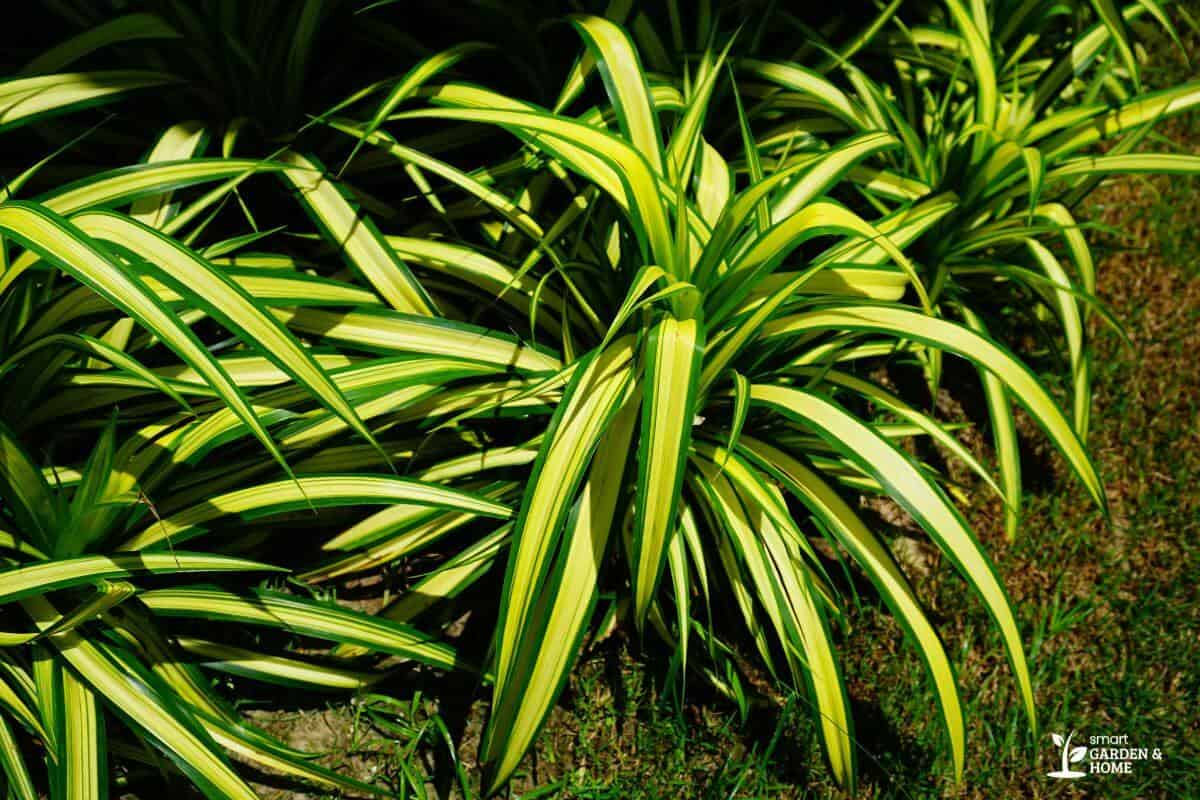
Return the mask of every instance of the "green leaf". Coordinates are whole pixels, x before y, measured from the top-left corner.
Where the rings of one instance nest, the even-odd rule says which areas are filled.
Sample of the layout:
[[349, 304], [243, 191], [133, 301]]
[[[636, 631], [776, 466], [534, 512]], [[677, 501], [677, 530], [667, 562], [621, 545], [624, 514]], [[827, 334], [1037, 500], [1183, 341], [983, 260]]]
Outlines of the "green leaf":
[[917, 468], [903, 452], [830, 400], [808, 391], [767, 385], [754, 385], [751, 390], [753, 402], [773, 408], [799, 423], [811, 426], [832, 447], [878, 481], [893, 499], [914, 517], [938, 544], [980, 596], [999, 628], [1029, 718], [1036, 730], [1036, 711], [1031, 680], [1017, 623], [1006, 593], [992, 565], [959, 512], [940, 490]]
[[644, 398], [638, 452], [638, 496], [633, 527], [631, 561], [634, 590], [634, 618], [639, 627], [643, 625], [658, 586], [675, 523], [696, 409], [704, 330], [695, 319], [681, 320], [665, 317], [651, 328], [646, 339], [646, 369], [643, 385]]
[[0, 604], [57, 590], [106, 579], [128, 578], [140, 574], [172, 574], [201, 572], [283, 571], [278, 567], [234, 557], [177, 551], [169, 553], [146, 553], [111, 555], [89, 555], [34, 564], [0, 571]]
[[152, 589], [140, 595], [140, 599], [154, 614], [176, 617], [188, 617], [278, 628], [300, 635], [311, 636], [339, 643], [353, 645], [446, 669], [469, 668], [456, 654], [452, 648], [409, 626], [374, 617], [337, 606], [324, 604], [262, 589], [243, 596], [218, 588]]

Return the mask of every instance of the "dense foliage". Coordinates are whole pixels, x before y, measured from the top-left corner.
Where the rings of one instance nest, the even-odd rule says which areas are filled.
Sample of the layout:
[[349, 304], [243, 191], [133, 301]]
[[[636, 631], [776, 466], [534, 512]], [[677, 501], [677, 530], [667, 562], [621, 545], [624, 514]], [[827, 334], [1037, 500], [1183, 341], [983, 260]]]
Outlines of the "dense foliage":
[[[809, 695], [832, 774], [852, 786], [857, 748], [836, 646], [851, 574], [858, 572], [900, 623], [929, 676], [957, 774], [964, 772], [965, 727], [953, 668], [934, 625], [858, 498], [879, 495], [903, 508], [962, 574], [998, 629], [1031, 726], [1037, 723], [1021, 630], [1001, 582], [959, 507], [978, 499], [948, 478], [948, 463], [961, 462], [1004, 501], [1009, 536], [1020, 533], [1021, 479], [1014, 407], [1023, 407], [1102, 508], [1106, 494], [1086, 448], [1091, 387], [1087, 317], [1104, 316], [1078, 202], [1107, 174], [1200, 171], [1200, 157], [1141, 150], [1158, 120], [1200, 105], [1200, 82], [1147, 94], [1139, 70], [1139, 31], [1175, 31], [1158, 2], [893, 2], [858, 15], [806, 19], [775, 4], [614, 3], [564, 18], [548, 7], [482, 3], [462, 28], [415, 23], [400, 3], [299, 2], [49, 3], [24, 44], [33, 50], [1, 83], [0, 129], [10, 158], [0, 211], [0, 537], [5, 628], [0, 655], [0, 762], [12, 797], [103, 798], [112, 784], [155, 797], [165, 774], [180, 773], [209, 797], [255, 797], [240, 763], [339, 793], [384, 792], [325, 768], [246, 721], [214, 673], [309, 691], [354, 694], [422, 670], [471, 672], [486, 686], [492, 706], [481, 748], [484, 793], [502, 788], [534, 740], [588, 636], [619, 623], [669, 655], [671, 685], [701, 681], [745, 708], [757, 669]], [[982, 389], [996, 470], [976, 460], [934, 406], [972, 381]], [[346, 587], [381, 572], [399, 576], [401, 590], [372, 615], [336, 601]], [[445, 628], [465, 611], [486, 641], [451, 641]]]

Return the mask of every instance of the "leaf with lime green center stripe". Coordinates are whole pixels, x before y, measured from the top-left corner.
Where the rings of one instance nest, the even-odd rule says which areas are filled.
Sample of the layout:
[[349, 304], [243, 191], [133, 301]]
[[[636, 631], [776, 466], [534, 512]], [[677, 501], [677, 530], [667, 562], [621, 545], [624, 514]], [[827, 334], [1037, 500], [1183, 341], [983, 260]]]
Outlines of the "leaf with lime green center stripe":
[[149, 71], [125, 70], [119, 71], [60, 73], [41, 76], [18, 78], [0, 82], [0, 131], [56, 115], [103, 103], [110, 102], [131, 91], [178, 82], [178, 78], [165, 73]]
[[[733, 480], [713, 461], [694, 452], [693, 459], [705, 481], [713, 487], [708, 496], [735, 554], [745, 567], [751, 587], [769, 617], [795, 681], [806, 684], [817, 708], [820, 737], [837, 783], [853, 786], [855, 762], [849, 704], [823, 608], [825, 604], [810, 569], [776, 523], [785, 522], [795, 538], [794, 528], [786, 517], [768, 513], [748, 490], [757, 479], [750, 477], [750, 483]], [[782, 495], [768, 501], [782, 505]]]
[[105, 800], [108, 796], [109, 777], [107, 764], [105, 724], [97, 699], [90, 689], [69, 670], [64, 670], [62, 674], [63, 684], [63, 721], [64, 725], [63, 748], [57, 767], [62, 773], [61, 784], [64, 788], [64, 796], [73, 800]]
[[[1009, 541], [1014, 541], [1018, 534], [1022, 501], [1022, 477], [1019, 444], [1011, 399], [1003, 383], [997, 375], [982, 366], [978, 366], [992, 434], [992, 439], [1001, 480], [1008, 502], [1005, 509], [1005, 531]], [[987, 330], [982, 320], [975, 312], [964, 306], [958, 307], [968, 328], [986, 336]]]
[[206, 381], [241, 419], [280, 464], [286, 469], [286, 462], [243, 394], [216, 360], [189, 329], [130, 272], [71, 223], [36, 205], [22, 202], [9, 202], [0, 207], [0, 230], [91, 288], [152, 332], [204, 377]]
[[843, 122], [853, 130], [862, 130], [871, 127], [870, 120], [848, 95], [822, 75], [794, 63], [786, 62], [775, 62], [746, 58], [736, 62], [739, 70], [784, 88], [812, 98], [817, 107]]
[[452, 598], [476, 581], [491, 568], [500, 552], [510, 541], [512, 525], [507, 524], [480, 539], [457, 555], [447, 561], [414, 585], [411, 590], [380, 612], [383, 617], [400, 622], [406, 622], [426, 610], [440, 600]]
[[539, 240], [545, 235], [540, 225], [514, 201], [491, 186], [460, 170], [419, 150], [404, 146], [380, 130], [366, 135], [361, 127], [344, 120], [330, 120], [325, 123], [330, 127], [346, 134], [359, 137], [410, 166], [431, 174], [473, 196], [493, 210], [516, 228], [535, 240]]
[[[824, 270], [814, 275], [805, 285], [805, 293], [851, 297], [894, 302], [901, 299], [911, 279], [897, 268], [868, 265], [841, 265], [830, 263]], [[743, 312], [752, 310], [791, 281], [797, 278], [801, 273], [796, 271], [777, 271], [762, 278], [752, 287], [745, 300], [735, 311], [735, 315]]]
[[[725, 73], [726, 57], [735, 40], [731, 37], [722, 50], [714, 59], [710, 50], [705, 51], [699, 71], [700, 76], [687, 101], [686, 109], [672, 133], [666, 156], [671, 179], [677, 181], [685, 178], [691, 174], [694, 161], [699, 153], [701, 160], [701, 168], [696, 187], [698, 199], [707, 191], [705, 184], [714, 177], [719, 181], [728, 174], [719, 154], [703, 140], [701, 133], [707, 113], [712, 106], [711, 97], [719, 77]], [[706, 221], [712, 222], [716, 215], [711, 213], [702, 213]]]
[[585, 357], [571, 380], [544, 435], [543, 445], [532, 470], [517, 520], [500, 605], [500, 615], [495, 652], [496, 691], [501, 697], [510, 687], [520, 642], [526, 637], [534, 615], [538, 590], [550, 569], [566, 518], [592, 455], [633, 384], [633, 338], [624, 337], [613, 342], [606, 350]]
[[632, 563], [635, 622], [642, 627], [658, 586], [675, 522], [695, 414], [696, 397], [703, 349], [704, 330], [696, 319], [681, 320], [665, 317], [651, 328], [646, 340], [646, 371], [643, 384], [644, 397], [638, 452], [638, 499], [634, 518]]
[[[652, 262], [673, 269], [676, 263], [671, 227], [656, 173], [641, 153], [620, 138], [568, 118], [559, 117], [543, 112], [499, 109], [446, 108], [410, 112], [397, 116], [407, 119], [429, 118], [468, 121], [500, 126], [535, 146], [552, 152], [579, 174], [593, 180], [619, 202], [626, 202], [635, 232]], [[568, 143], [574, 148], [567, 153], [553, 147], [555, 139]], [[601, 163], [605, 169], [598, 172], [591, 164], [593, 160]], [[618, 178], [620, 189], [613, 185], [613, 174]], [[575, 149], [587, 156], [582, 159]]]
[[638, 410], [637, 398], [630, 396], [604, 434], [566, 526], [555, 563], [544, 581], [540, 581], [532, 616], [521, 635], [514, 665], [514, 675], [503, 690], [497, 688], [482, 746], [486, 767], [485, 783], [494, 790], [508, 779], [533, 741], [562, 690], [571, 667], [578, 656], [599, 592], [599, 574], [612, 530]]
[[759, 334], [762, 327], [781, 305], [814, 278], [824, 267], [818, 265], [793, 276], [788, 282], [779, 287], [756, 308], [713, 345], [711, 353], [705, 353], [705, 365], [700, 378], [700, 390], [702, 394], [707, 392], [717, 380], [723, 376], [727, 367], [746, 344]]
[[[451, 358], [425, 357], [380, 359], [340, 370], [330, 375], [344, 393], [357, 393], [372, 398], [407, 387], [414, 390], [433, 391], [458, 378], [491, 376], [497, 372], [497, 366]], [[245, 436], [249, 432], [239, 417], [228, 409], [220, 409], [209, 414], [186, 429], [173, 432], [162, 444], [171, 448], [173, 462], [179, 463], [198, 458], [218, 446]], [[306, 390], [292, 385], [286, 385], [257, 397], [255, 407], [261, 414], [291, 418], [296, 414], [290, 408], [308, 401], [309, 396]], [[372, 457], [384, 462], [378, 450], [371, 447]], [[308, 431], [299, 431], [297, 435], [314, 435], [310, 427]], [[322, 409], [335, 423], [341, 420]], [[146, 478], [153, 484], [156, 475], [151, 475]], [[364, 403], [358, 405], [361, 414]], [[311, 426], [311, 418], [304, 423]], [[423, 392], [417, 391], [418, 400]], [[360, 457], [355, 464], [363, 463]]]
[[886, 548], [835, 490], [796, 458], [757, 439], [744, 435], [739, 447], [752, 461], [778, 480], [818, 518], [867, 573], [901, 623], [925, 665], [935, 689], [950, 741], [957, 779], [961, 779], [965, 754], [965, 728], [954, 671], [938, 635], [926, 616], [909, 583]]
[[[175, 124], [163, 132], [145, 160], [149, 163], [191, 159], [201, 152], [207, 140], [207, 133], [201, 122], [196, 121], [188, 121]], [[154, 228], [160, 228], [177, 212], [178, 202], [172, 202], [173, 192], [167, 191], [162, 193], [141, 198], [132, 204], [129, 214], [140, 222]]]
[[1124, 66], [1132, 78], [1135, 89], [1141, 90], [1141, 77], [1137, 59], [1133, 52], [1127, 29], [1120, 11], [1112, 0], [1091, 0], [1091, 4], [1104, 24], [1109, 30], [1111, 40], [1117, 51]]
[[292, 166], [282, 174], [294, 187], [299, 201], [329, 241], [345, 258], [392, 307], [400, 311], [427, 316], [435, 315], [436, 309], [422, 286], [388, 245], [370, 218], [354, 208], [331, 179], [325, 176], [317, 162], [293, 152], [286, 152], [278, 160]]
[[90, 583], [104, 579], [127, 578], [142, 574], [173, 574], [201, 572], [283, 571], [278, 567], [233, 557], [179, 551], [171, 553], [158, 553], [103, 555], [93, 555], [43, 562], [14, 568], [0, 572], [0, 604], [56, 590]]
[[[106, 652], [106, 648], [72, 631], [50, 639], [54, 648], [95, 694], [120, 713], [134, 728], [142, 731], [169, 755], [180, 768], [207, 796], [216, 800], [257, 800], [257, 795], [232, 769], [208, 738], [196, 729], [195, 723], [178, 707], [164, 702], [157, 693]], [[53, 606], [42, 597], [24, 600], [27, 612], [41, 625], [59, 616]]]
[[368, 504], [387, 505], [400, 503], [458, 510], [489, 517], [506, 518], [512, 514], [508, 507], [473, 494], [428, 483], [386, 476], [349, 474], [324, 476], [298, 476], [293, 480], [286, 480], [241, 489], [208, 499], [199, 505], [152, 524], [123, 543], [121, 549], [138, 550], [165, 544], [175, 544], [204, 532], [206, 523], [234, 514], [250, 519], [306, 508], [359, 506]]
[[[223, 271], [230, 280], [274, 313], [275, 307], [350, 306], [365, 308], [383, 305], [373, 292], [352, 285], [298, 273], [287, 275], [224, 266]], [[84, 285], [75, 290], [65, 292], [51, 305], [43, 310], [22, 332], [22, 341], [30, 341], [64, 327], [70, 321], [110, 310], [111, 304]], [[172, 307], [182, 304], [185, 296], [146, 272], [138, 276], [145, 288], [162, 303]]]
[[25, 671], [11, 662], [0, 660], [0, 690], [0, 707], [32, 734], [46, 742], [49, 749], [54, 750], [54, 739], [44, 728], [40, 717], [35, 711], [37, 707], [33, 682]]
[[1200, 156], [1185, 154], [1147, 153], [1104, 155], [1074, 158], [1063, 162], [1046, 173], [1045, 183], [1064, 178], [1097, 174], [1102, 175], [1132, 173], [1130, 174], [1147, 173], [1193, 175], [1200, 174]]
[[899, 147], [900, 141], [890, 134], [876, 131], [856, 136], [827, 151], [821, 152], [809, 170], [794, 182], [771, 203], [771, 218], [776, 223], [802, 208], [824, 193], [847, 173], [860, 161], [872, 155]]
[[1057, 307], [1059, 320], [1067, 343], [1072, 377], [1074, 422], [1076, 431], [1082, 441], [1086, 441], [1086, 436], [1090, 389], [1088, 374], [1088, 355], [1085, 349], [1085, 328], [1079, 304], [1072, 293], [1074, 289], [1070, 277], [1059, 261], [1047, 247], [1033, 237], [1024, 242], [1034, 261], [1042, 268], [1052, 285], [1066, 288], [1046, 293], [1051, 303]]
[[569, 20], [580, 33], [592, 53], [623, 132], [657, 173], [663, 174], [662, 139], [655, 111], [651, 104], [644, 71], [636, 49], [628, 36], [621, 27], [601, 17], [586, 15], [573, 15]]
[[[770, 194], [801, 172], [811, 167], [808, 163], [791, 165], [753, 183], [744, 190], [726, 199], [718, 218], [712, 226], [712, 232], [694, 268], [691, 279], [699, 286], [721, 276], [719, 266], [729, 255], [729, 246], [751, 214], [760, 208], [765, 208], [765, 202]], [[761, 215], [769, 219], [769, 211]]]
[[[708, 480], [696, 470], [688, 473], [688, 486], [694, 501], [689, 507], [699, 511], [706, 522], [706, 529], [727, 535], [716, 535], [717, 563], [726, 575], [728, 589], [764, 665], [773, 679], [780, 678], [766, 636], [763, 615], [756, 610], [753, 597], [749, 590], [751, 582], [733, 546], [733, 536], [727, 533], [738, 521], [728, 518], [729, 507], [721, 495], [730, 491], [728, 478], [717, 471], [715, 480]], [[763, 599], [763, 607], [768, 617], [774, 612], [774, 596]]]
[[353, 149], [342, 167], [343, 172], [357, 153], [362, 143], [374, 133], [386, 120], [396, 107], [416, 93], [419, 88], [442, 72], [452, 67], [467, 56], [490, 49], [488, 44], [476, 42], [467, 42], [444, 50], [421, 60], [399, 80], [380, 104], [368, 125], [363, 129], [359, 143]]
[[382, 673], [366, 673], [328, 666], [313, 662], [266, 653], [199, 638], [185, 636], [174, 639], [180, 648], [199, 660], [204, 667], [289, 687], [320, 691], [341, 690], [355, 691], [368, 687], [382, 677]]
[[517, 271], [476, 249], [422, 238], [390, 236], [386, 240], [399, 253], [410, 261], [460, 279], [510, 305], [524, 315], [540, 310], [533, 300], [556, 314], [535, 313], [536, 321], [557, 333], [558, 326], [553, 317], [562, 310], [564, 303], [562, 296], [553, 289], [539, 284], [538, 280]]
[[39, 800], [39, 795], [34, 785], [19, 744], [7, 720], [0, 718], [0, 769], [5, 777], [10, 795], [18, 800]]
[[339, 643], [358, 646], [445, 669], [471, 667], [457, 657], [453, 648], [412, 627], [347, 609], [276, 592], [258, 590], [243, 596], [218, 588], [199, 587], [195, 588], [157, 589], [143, 593], [138, 597], [151, 611], [160, 616], [189, 617], [271, 627]]
[[844, 387], [859, 394], [876, 405], [887, 410], [913, 424], [916, 430], [925, 433], [965, 464], [991, 487], [1002, 500], [1008, 501], [1008, 495], [997, 483], [975, 456], [943, 426], [929, 416], [913, 408], [894, 394], [871, 382], [842, 371], [833, 369], [800, 367], [787, 372], [810, 379], [817, 378], [832, 385]]
[[[1063, 97], [1073, 80], [1096, 61], [1110, 45], [1112, 29], [1101, 20], [1076, 37], [1069, 48], [1058, 58], [1052, 67], [1043, 71], [1035, 90], [1030, 92], [1024, 104], [1031, 111], [1042, 112], [1046, 106]], [[1120, 12], [1126, 22], [1134, 21], [1155, 4], [1151, 0], [1146, 2], [1130, 3]], [[1069, 112], [1076, 106], [1066, 105], [1065, 109]]]
[[157, 162], [120, 168], [88, 177], [56, 188], [38, 197], [38, 201], [55, 212], [68, 216], [79, 211], [103, 207], [110, 207], [206, 182], [262, 172], [268, 174], [284, 169], [285, 165], [265, 160], [212, 158], [190, 158], [183, 160]]
[[1058, 406], [1035, 376], [1003, 346], [963, 326], [896, 306], [863, 304], [830, 307], [780, 318], [769, 323], [763, 328], [763, 339], [769, 340], [781, 337], [793, 337], [808, 332], [825, 330], [878, 332], [924, 344], [960, 355], [976, 367], [983, 368], [999, 378], [1044, 430], [1069, 463], [1101, 510], [1107, 515], [1107, 502], [1100, 479], [1082, 443]]
[[350, 403], [312, 356], [278, 320], [263, 311], [255, 299], [236, 283], [192, 251], [153, 229], [111, 212], [87, 212], [73, 217], [73, 222], [91, 236], [112, 242], [134, 253], [153, 266], [151, 274], [171, 286], [192, 304], [204, 310], [272, 361], [345, 421], [357, 433], [373, 445], [377, 443]]
[[992, 565], [959, 512], [940, 489], [929, 480], [901, 450], [831, 400], [805, 390], [754, 384], [751, 389], [753, 403], [770, 407], [796, 422], [813, 427], [818, 434], [841, 454], [876, 479], [894, 500], [913, 516], [938, 544], [980, 596], [999, 628], [1029, 718], [1035, 730], [1037, 724], [1032, 685], [1018, 626], [1006, 593]]
[[711, 294], [706, 305], [714, 324], [719, 324], [735, 309], [763, 275], [768, 274], [795, 248], [812, 237], [837, 233], [865, 238], [882, 247], [908, 277], [922, 304], [927, 309], [931, 307], [928, 294], [914, 265], [887, 236], [853, 212], [833, 202], [819, 201], [809, 205], [772, 226], [752, 241], [734, 263], [717, 290]]
[[[883, 234], [898, 248], [907, 247], [940, 220], [960, 206], [957, 195], [947, 192], [924, 199], [913, 205], [874, 222], [874, 227]], [[884, 248], [872, 241], [864, 241], [857, 238], [834, 246], [814, 259], [814, 263], [828, 263], [845, 262], [865, 264], [883, 264], [890, 256]]]
[[502, 333], [467, 324], [382, 310], [362, 309], [346, 312], [340, 312], [309, 308], [297, 309], [272, 309], [273, 313], [290, 328], [326, 338], [368, 351], [407, 352], [459, 358], [530, 372], [556, 372], [562, 367], [557, 358], [531, 345], [524, 344]]
[[[1143, 94], [1119, 107], [1101, 115], [1081, 121], [1043, 142], [1040, 146], [1047, 161], [1051, 162], [1087, 146], [1148, 123], [1154, 123], [1194, 108], [1200, 103], [1200, 81], [1194, 81], [1164, 90]], [[1030, 131], [1027, 140], [1033, 139], [1039, 132], [1034, 126]]]
[[[491, 570], [503, 548], [509, 544], [513, 524], [507, 523], [491, 533], [484, 536], [430, 572], [389, 605], [379, 612], [379, 616], [398, 622], [408, 622], [440, 602], [451, 599], [470, 586]], [[355, 658], [366, 654], [368, 649], [357, 646], [340, 645], [333, 650], [334, 657]]]
[[978, 121], [987, 129], [994, 127], [998, 112], [999, 87], [997, 83], [996, 70], [987, 36], [986, 18], [981, 22], [975, 19], [960, 0], [945, 0], [953, 22], [962, 35], [967, 49], [967, 60], [975, 77], [976, 99], [975, 115]]

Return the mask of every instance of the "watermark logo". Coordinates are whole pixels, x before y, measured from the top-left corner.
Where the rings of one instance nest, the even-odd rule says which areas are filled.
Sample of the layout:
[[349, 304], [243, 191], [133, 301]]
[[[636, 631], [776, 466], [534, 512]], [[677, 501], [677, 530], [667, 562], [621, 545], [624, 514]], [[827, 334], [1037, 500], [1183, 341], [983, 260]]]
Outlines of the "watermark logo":
[[1060, 769], [1047, 773], [1049, 777], [1060, 779], [1074, 779], [1084, 777], [1087, 773], [1072, 769], [1070, 765], [1083, 761], [1087, 755], [1087, 748], [1083, 746], [1071, 747], [1071, 741], [1074, 735], [1073, 731], [1064, 739], [1060, 733], [1052, 733], [1051, 737], [1055, 746], [1061, 750], [1061, 764]]
[[1057, 750], [1056, 756], [1059, 760], [1059, 769], [1046, 773], [1048, 777], [1059, 779], [1076, 779], [1092, 775], [1111, 775], [1132, 774], [1137, 764], [1143, 761], [1163, 761], [1164, 755], [1160, 748], [1131, 746], [1128, 735], [1093, 735], [1086, 738], [1086, 745], [1071, 745], [1076, 732], [1072, 731], [1065, 739], [1060, 733], [1052, 733], [1051, 738]]

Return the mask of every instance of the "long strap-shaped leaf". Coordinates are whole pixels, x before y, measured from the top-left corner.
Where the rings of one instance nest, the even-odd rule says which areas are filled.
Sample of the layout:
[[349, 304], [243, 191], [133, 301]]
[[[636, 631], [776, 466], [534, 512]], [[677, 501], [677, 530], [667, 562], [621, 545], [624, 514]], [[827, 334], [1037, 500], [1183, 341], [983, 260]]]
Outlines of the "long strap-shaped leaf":
[[138, 596], [154, 613], [165, 616], [190, 617], [272, 627], [340, 643], [359, 646], [447, 669], [469, 666], [458, 658], [453, 648], [412, 627], [336, 606], [318, 603], [298, 597], [262, 590], [244, 597], [222, 589], [202, 588], [153, 589]]
[[652, 327], [646, 341], [646, 369], [641, 429], [638, 448], [638, 495], [632, 539], [632, 564], [635, 620], [639, 627], [643, 625], [660, 579], [668, 550], [669, 536], [673, 531], [691, 436], [703, 348], [703, 329], [696, 319], [678, 320], [667, 317]]
[[0, 717], [0, 767], [6, 779], [10, 795], [18, 800], [38, 800], [39, 796], [27, 767], [18, 742], [11, 727], [6, 719]]
[[371, 220], [353, 207], [331, 180], [323, 175], [318, 164], [299, 154], [288, 152], [279, 159], [294, 166], [282, 174], [296, 189], [299, 200], [331, 242], [392, 307], [400, 311], [429, 316], [437, 313], [434, 304], [417, 280], [386, 242]]
[[[710, 488], [704, 492], [730, 544], [731, 555], [743, 565], [755, 594], [769, 617], [795, 681], [806, 685], [816, 706], [820, 736], [835, 779], [853, 791], [855, 758], [849, 701], [835, 655], [824, 608], [810, 568], [799, 556], [794, 543], [797, 536], [790, 521], [769, 513], [748, 492], [720, 470], [718, 464], [705, 458], [693, 459]], [[782, 505], [783, 497], [774, 486], [765, 491], [771, 503]], [[776, 520], [792, 528], [793, 546], [789, 544]], [[727, 564], [730, 580], [739, 580], [740, 572], [730, 571]]]
[[[204, 148], [207, 137], [203, 124], [197, 121], [186, 121], [172, 126], [163, 133], [146, 159], [147, 163], [163, 162], [177, 160], [189, 160]], [[173, 192], [168, 191], [141, 198], [133, 203], [130, 210], [131, 215], [140, 222], [154, 228], [160, 228], [177, 212], [178, 202], [172, 202]]]
[[872, 331], [919, 342], [955, 353], [996, 375], [1011, 391], [1013, 395], [1040, 424], [1077, 474], [1097, 505], [1107, 514], [1107, 502], [1100, 479], [1084, 447], [1070, 423], [1038, 379], [1005, 348], [988, 338], [954, 323], [895, 306], [862, 304], [831, 307], [781, 318], [770, 323], [763, 330], [764, 338], [795, 336], [807, 331], [832, 330]]
[[[663, 195], [660, 190], [657, 174], [639, 151], [620, 138], [571, 119], [536, 111], [520, 111], [491, 108], [448, 108], [416, 111], [401, 115], [405, 118], [437, 118], [476, 122], [501, 126], [534, 146], [552, 153], [578, 173], [594, 181], [630, 211], [631, 222], [647, 257], [661, 266], [674, 270], [676, 266], [675, 249]], [[569, 145], [569, 149], [554, 146], [556, 141]]]
[[577, 656], [599, 592], [599, 575], [613, 523], [637, 411], [637, 400], [631, 397], [617, 415], [602, 439], [567, 526], [556, 562], [545, 582], [541, 582], [532, 618], [520, 633], [512, 676], [503, 690], [497, 689], [482, 746], [487, 772], [484, 781], [488, 794], [495, 792], [513, 773], [549, 713], [566, 680], [569, 671]]
[[799, 422], [810, 426], [837, 451], [886, 487], [890, 495], [921, 524], [962, 573], [970, 585], [977, 591], [998, 626], [1031, 723], [1036, 728], [1036, 711], [1031, 680], [1017, 623], [1006, 593], [991, 563], [959, 512], [940, 489], [923, 474], [901, 450], [829, 399], [804, 390], [755, 384], [751, 389], [752, 402], [770, 407]]
[[79, 679], [69, 670], [63, 670], [63, 753], [56, 767], [62, 772], [61, 784], [64, 788], [63, 797], [72, 800], [107, 800], [109, 777], [107, 766], [105, 722], [97, 698], [84, 682]]
[[0, 207], [0, 230], [85, 284], [149, 329], [191, 366], [195, 368], [281, 464], [286, 466], [282, 454], [240, 390], [221, 366], [190, 330], [117, 260], [103, 251], [76, 226], [39, 206], [22, 202], [9, 202]]
[[369, 442], [375, 443], [374, 438], [347, 399], [312, 356], [279, 321], [263, 310], [254, 297], [220, 271], [213, 268], [201, 257], [151, 228], [111, 212], [89, 212], [74, 217], [72, 221], [88, 234], [123, 246], [157, 267], [152, 274], [170, 284], [187, 299], [204, 310], [256, 348], [349, 424], [352, 429]]
[[122, 549], [141, 550], [165, 542], [176, 542], [199, 534], [205, 524], [226, 515], [237, 514], [248, 517], [259, 517], [307, 507], [314, 508], [402, 503], [459, 510], [490, 517], [507, 518], [511, 513], [508, 507], [471, 493], [423, 482], [378, 475], [347, 474], [322, 476], [299, 476], [294, 480], [281, 481], [240, 489], [211, 498], [196, 506], [152, 524], [122, 544]]
[[739, 441], [740, 448], [757, 464], [783, 483], [826, 527], [869, 575], [903, 626], [927, 668], [935, 689], [949, 737], [956, 775], [961, 778], [965, 756], [965, 727], [953, 668], [937, 633], [925, 615], [907, 580], [885, 547], [847, 503], [818, 475], [788, 454], [752, 437], [744, 436]]
[[531, 474], [516, 525], [501, 601], [495, 660], [496, 692], [503, 696], [513, 678], [519, 645], [533, 619], [538, 589], [549, 571], [565, 520], [591, 457], [632, 384], [633, 337], [625, 337], [612, 343], [606, 350], [588, 356], [573, 377], [546, 432], [542, 448]]
[[121, 95], [134, 90], [176, 82], [178, 78], [164, 73], [149, 71], [126, 70], [83, 73], [62, 73], [0, 81], [0, 131], [50, 116], [69, 112], [83, 106], [115, 100]]
[[156, 553], [82, 556], [18, 567], [0, 572], [0, 604], [60, 589], [105, 579], [126, 578], [140, 573], [169, 574], [197, 572], [280, 571], [278, 567], [234, 557], [179, 551], [170, 553]]
[[[102, 647], [73, 631], [49, 639], [53, 647], [95, 693], [120, 712], [134, 727], [142, 730], [171, 756], [178, 766], [213, 800], [257, 800], [257, 795], [232, 769], [208, 739], [194, 729], [192, 719], [180, 718], [181, 710], [163, 703], [156, 693], [107, 655]], [[53, 606], [42, 597], [25, 599], [24, 605], [33, 618], [48, 623], [59, 616]]]
[[367, 351], [408, 352], [463, 358], [531, 372], [556, 372], [562, 367], [557, 359], [530, 345], [523, 344], [501, 333], [471, 325], [383, 310], [360, 309], [348, 312], [336, 312], [310, 308], [272, 311], [292, 329], [325, 337]]
[[663, 174], [662, 139], [655, 110], [651, 103], [643, 69], [635, 47], [629, 37], [621, 27], [601, 17], [586, 15], [577, 15], [570, 18], [573, 25], [581, 34], [593, 55], [624, 134], [642, 154], [657, 174]]

